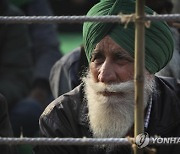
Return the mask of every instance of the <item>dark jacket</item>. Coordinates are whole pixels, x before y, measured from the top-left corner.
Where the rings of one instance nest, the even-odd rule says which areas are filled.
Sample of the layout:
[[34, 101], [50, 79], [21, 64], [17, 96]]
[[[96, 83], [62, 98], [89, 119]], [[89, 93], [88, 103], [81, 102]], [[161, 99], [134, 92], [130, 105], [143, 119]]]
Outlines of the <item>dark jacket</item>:
[[[0, 94], [0, 137], [13, 137], [13, 134], [11, 126], [9, 119], [8, 112], [7, 104], [6, 100], [3, 95]], [[16, 148], [14, 146], [8, 145], [0, 145], [0, 153], [5, 154], [16, 154], [17, 152]]]
[[80, 84], [80, 80], [84, 70], [88, 66], [88, 62], [85, 54], [84, 47], [83, 48], [82, 46], [75, 49], [69, 53], [65, 55], [54, 64], [52, 68], [50, 73], [50, 77], [49, 81], [52, 93], [54, 97], [55, 98], [73, 89]]
[[[83, 88], [82, 84], [73, 90], [59, 97], [48, 106], [40, 118], [40, 128], [41, 132], [44, 137], [72, 137], [76, 138], [87, 137], [93, 137], [89, 130], [89, 127], [87, 117], [88, 110], [86, 102], [83, 98]], [[173, 80], [156, 77], [155, 80], [156, 82], [157, 92], [153, 94], [152, 107], [150, 118], [149, 126], [147, 132], [150, 136], [157, 135], [163, 137], [167, 137], [180, 136], [180, 101], [178, 94], [179, 94], [180, 86]], [[35, 148], [36, 153], [49, 153], [57, 154], [55, 153], [68, 154], [78, 154], [99, 153], [97, 154], [105, 153], [112, 154], [116, 153], [121, 154], [131, 153], [131, 149], [127, 146], [121, 146], [117, 148], [112, 151], [106, 151], [103, 149], [99, 150], [90, 146], [40, 146]], [[174, 145], [172, 146], [161, 146], [157, 147], [158, 154], [175, 154], [180, 153], [180, 146]]]

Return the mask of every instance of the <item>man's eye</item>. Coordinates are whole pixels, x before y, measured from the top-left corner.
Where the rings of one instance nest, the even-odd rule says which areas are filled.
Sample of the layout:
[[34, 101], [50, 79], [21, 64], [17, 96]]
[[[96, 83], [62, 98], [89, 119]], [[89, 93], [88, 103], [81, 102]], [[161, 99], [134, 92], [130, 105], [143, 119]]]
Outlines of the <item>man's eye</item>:
[[115, 59], [118, 60], [123, 60], [125, 58], [123, 56], [118, 54], [118, 55], [115, 56]]
[[91, 61], [94, 62], [99, 62], [103, 60], [104, 58], [105, 57], [101, 54], [95, 54], [94, 56], [93, 54]]
[[115, 57], [115, 60], [126, 62], [133, 62], [133, 60], [128, 57], [121, 54], [117, 54]]
[[114, 57], [114, 60], [118, 65], [123, 66], [129, 63], [131, 63], [131, 61], [126, 57], [122, 55], [118, 55]]

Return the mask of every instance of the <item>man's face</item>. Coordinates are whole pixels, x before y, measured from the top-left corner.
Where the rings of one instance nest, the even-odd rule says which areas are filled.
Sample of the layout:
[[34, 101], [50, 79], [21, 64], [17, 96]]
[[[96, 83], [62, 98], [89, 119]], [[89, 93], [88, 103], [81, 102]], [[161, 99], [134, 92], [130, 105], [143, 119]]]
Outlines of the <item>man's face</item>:
[[[94, 137], [121, 137], [125, 136], [132, 127], [134, 120], [134, 84], [133, 80], [134, 68], [133, 58], [124, 50], [109, 37], [107, 36], [98, 43], [95, 48], [92, 54], [92, 58], [90, 64], [90, 69], [86, 77], [82, 78], [85, 84], [85, 92], [89, 111], [88, 114], [91, 131], [93, 132]], [[148, 78], [148, 80], [145, 80], [145, 97], [144, 106], [146, 106], [149, 95], [152, 91], [153, 83], [153, 79]]]
[[99, 42], [96, 46], [92, 54], [92, 56], [90, 64], [90, 71], [92, 74], [95, 81], [96, 82], [101, 82], [105, 84], [118, 83], [127, 81], [133, 79], [134, 67], [134, 61], [132, 57], [123, 49], [117, 44], [108, 36], [107, 36]]

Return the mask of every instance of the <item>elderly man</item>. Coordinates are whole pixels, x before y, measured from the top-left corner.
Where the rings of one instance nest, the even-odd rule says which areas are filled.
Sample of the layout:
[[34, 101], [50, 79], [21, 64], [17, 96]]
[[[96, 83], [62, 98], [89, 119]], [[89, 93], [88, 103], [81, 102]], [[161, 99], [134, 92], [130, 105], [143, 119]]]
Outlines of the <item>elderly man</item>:
[[[124, 25], [116, 23], [85, 23], [83, 29], [83, 36], [86, 55], [89, 62], [89, 68], [82, 79], [82, 83], [73, 90], [61, 96], [52, 102], [45, 110], [40, 119], [40, 127], [42, 135], [46, 137], [72, 137], [76, 138], [87, 137], [101, 138], [112, 137], [117, 138], [129, 136], [134, 136], [133, 132], [134, 116], [134, 86], [133, 82], [134, 66], [134, 24], [131, 22], [125, 30]], [[180, 136], [180, 104], [178, 96], [179, 85], [174, 80], [168, 79], [162, 79], [153, 75], [164, 67], [168, 63], [172, 56], [173, 50], [173, 39], [169, 28], [165, 22], [152, 22], [151, 27], [146, 29], [145, 40], [146, 38], [145, 53], [145, 89], [144, 93], [145, 97], [144, 103], [145, 121], [145, 131], [151, 136], [158, 135], [164, 137]], [[86, 154], [90, 153], [97, 154], [105, 153], [112, 154], [116, 153], [120, 154], [131, 153], [132, 149], [128, 146], [117, 146], [113, 145], [96, 146], [63, 146], [40, 146], [34, 149], [38, 153]], [[88, 16], [101, 15], [114, 15], [119, 13], [128, 14], [135, 12], [135, 2], [132, 0], [102, 0], [89, 11]], [[176, 146], [161, 146], [157, 148], [158, 153], [176, 153], [180, 152], [180, 147]], [[146, 7], [145, 12], [152, 15], [152, 10]]]

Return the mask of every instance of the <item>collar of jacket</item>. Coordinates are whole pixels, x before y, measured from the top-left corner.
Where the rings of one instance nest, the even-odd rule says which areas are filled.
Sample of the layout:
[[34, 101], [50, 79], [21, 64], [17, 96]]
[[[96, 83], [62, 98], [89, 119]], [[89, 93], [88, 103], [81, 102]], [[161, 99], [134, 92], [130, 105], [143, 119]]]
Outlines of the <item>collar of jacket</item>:
[[[162, 136], [166, 134], [172, 130], [179, 125], [180, 125], [180, 100], [178, 95], [180, 91], [180, 84], [177, 83], [175, 79], [169, 78], [156, 77], [155, 75], [156, 90], [157, 91], [153, 93], [152, 104], [152, 108], [150, 116], [149, 127], [148, 125], [147, 132], [151, 135], [162, 135]], [[82, 102], [79, 114], [79, 123], [89, 129], [89, 125], [88, 112], [87, 102], [84, 93], [84, 86], [82, 83], [80, 87], [81, 95], [81, 102]]]
[[89, 124], [88, 113], [87, 101], [84, 93], [84, 85], [82, 82], [80, 85], [80, 95], [81, 93], [80, 98], [82, 100], [80, 100], [82, 103], [80, 107], [79, 118], [79, 123], [84, 126], [88, 128], [89, 128]]
[[153, 136], [153, 135], [166, 136], [166, 134], [171, 134], [173, 130], [174, 130], [179, 127], [180, 129], [180, 100], [179, 96], [180, 92], [180, 85], [176, 80], [172, 78], [162, 77], [155, 77], [156, 88], [156, 92], [153, 93], [152, 108], [149, 125], [148, 130], [147, 130], [149, 134]]

